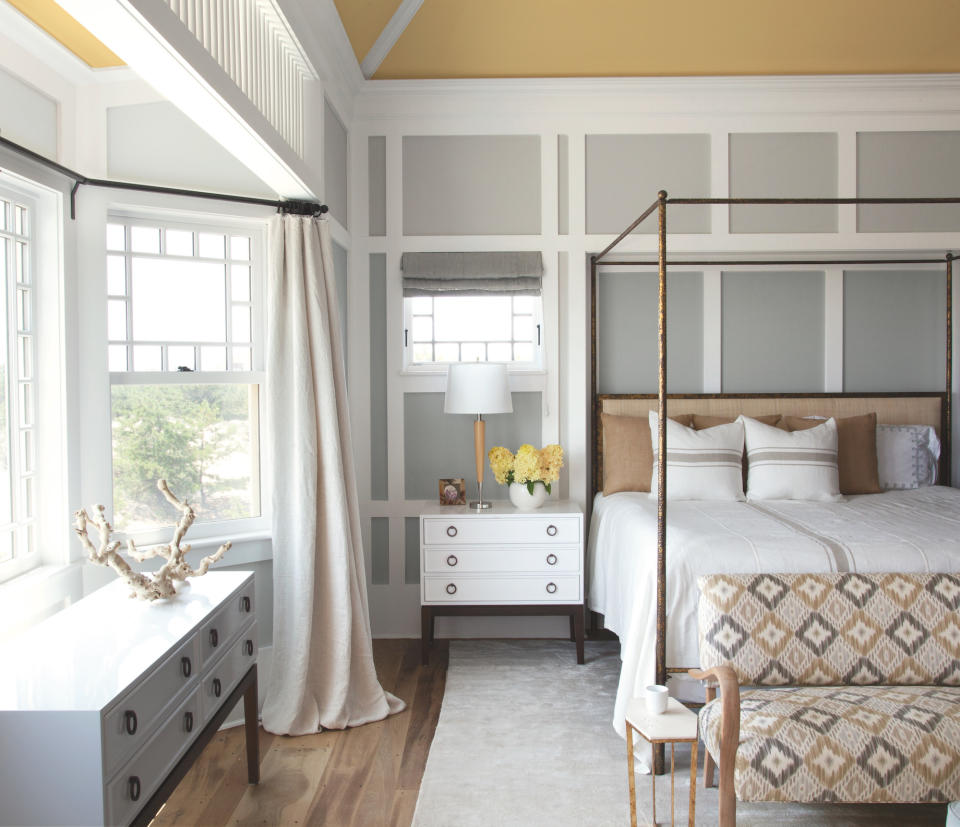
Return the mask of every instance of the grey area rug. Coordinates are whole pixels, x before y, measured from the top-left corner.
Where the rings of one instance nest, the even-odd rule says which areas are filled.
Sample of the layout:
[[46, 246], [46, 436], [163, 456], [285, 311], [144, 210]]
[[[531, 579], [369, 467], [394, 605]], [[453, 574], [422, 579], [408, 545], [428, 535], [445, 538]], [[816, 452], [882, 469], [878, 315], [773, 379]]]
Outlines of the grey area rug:
[[[449, 669], [439, 721], [427, 761], [413, 822], [416, 827], [469, 827], [476, 825], [575, 827], [629, 824], [626, 745], [611, 726], [620, 665], [618, 642], [586, 643], [586, 665], [576, 665], [573, 643], [558, 641], [507, 641], [467, 640], [451, 642]], [[946, 806], [749, 804], [738, 803], [738, 825], [944, 825]], [[690, 750], [678, 745], [676, 755], [676, 823], [687, 824]], [[696, 806], [696, 825], [717, 824], [717, 791], [702, 788], [702, 744]], [[637, 775], [638, 824], [651, 823], [651, 776]], [[670, 823], [670, 777], [666, 775], [656, 778], [658, 823]]]

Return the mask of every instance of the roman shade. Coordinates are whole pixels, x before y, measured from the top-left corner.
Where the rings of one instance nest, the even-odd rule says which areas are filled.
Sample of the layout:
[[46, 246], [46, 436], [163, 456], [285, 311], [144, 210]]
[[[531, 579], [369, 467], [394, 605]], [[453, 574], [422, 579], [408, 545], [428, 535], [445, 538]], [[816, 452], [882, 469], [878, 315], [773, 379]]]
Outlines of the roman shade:
[[543, 269], [541, 252], [427, 252], [402, 254], [403, 297], [428, 296], [481, 296], [491, 294], [540, 295]]

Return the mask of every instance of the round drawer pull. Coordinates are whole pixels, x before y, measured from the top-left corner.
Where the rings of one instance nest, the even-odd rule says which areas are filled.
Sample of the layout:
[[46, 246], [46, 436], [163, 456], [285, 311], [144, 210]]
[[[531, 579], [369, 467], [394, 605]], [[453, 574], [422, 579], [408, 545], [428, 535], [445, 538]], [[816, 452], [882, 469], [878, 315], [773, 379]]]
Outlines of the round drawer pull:
[[211, 629], [209, 635], [210, 646], [216, 648], [219, 643], [219, 638], [217, 629]]
[[249, 596], [244, 595], [241, 599], [241, 610], [246, 613], [249, 613], [251, 610], [251, 601]]
[[132, 801], [138, 801], [141, 793], [141, 783], [138, 776], [130, 776], [128, 779], [128, 791]]
[[214, 678], [212, 686], [213, 686], [213, 690], [214, 696], [218, 698], [221, 696], [222, 688], [221, 682], [219, 678]]
[[247, 656], [253, 656], [254, 648], [252, 640], [246, 640], [245, 643], [244, 650]]
[[457, 591], [457, 586], [452, 583], [446, 585], [446, 592], [451, 595], [455, 594]]
[[556, 555], [552, 553], [547, 555], [546, 560], [547, 564], [552, 566], [557, 564], [558, 560]]
[[192, 731], [194, 723], [193, 714], [190, 710], [184, 713], [184, 726], [187, 733], [193, 732]]
[[546, 586], [547, 593], [552, 594], [556, 593], [558, 587], [555, 583], [549, 582]]
[[558, 531], [557, 527], [553, 524], [547, 526], [546, 531], [547, 535], [552, 537], [557, 535]]
[[458, 563], [458, 558], [454, 555], [450, 554], [446, 559], [448, 566], [456, 566]]
[[133, 735], [136, 733], [138, 726], [138, 720], [135, 711], [127, 710], [124, 714], [124, 726], [125, 730], [128, 735]]
[[182, 674], [184, 678], [189, 678], [192, 673], [192, 666], [191, 659], [185, 656], [181, 658], [181, 668]]
[[449, 537], [453, 537], [457, 536], [458, 531], [456, 527], [452, 525], [447, 527], [446, 532]]

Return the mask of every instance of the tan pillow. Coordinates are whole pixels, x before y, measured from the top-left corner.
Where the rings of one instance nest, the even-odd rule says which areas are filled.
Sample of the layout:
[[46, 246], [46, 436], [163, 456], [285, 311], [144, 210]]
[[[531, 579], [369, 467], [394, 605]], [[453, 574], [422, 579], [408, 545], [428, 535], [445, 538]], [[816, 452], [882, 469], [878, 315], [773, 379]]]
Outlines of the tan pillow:
[[[603, 494], [607, 495], [623, 491], [634, 491], [649, 492], [653, 465], [651, 434], [647, 415], [642, 416], [625, 416], [603, 413], [601, 417], [603, 440]], [[670, 418], [688, 427], [692, 426], [693, 414], [681, 414]]]
[[[839, 486], [841, 494], [860, 494], [881, 493], [884, 489], [880, 488], [879, 479], [876, 440], [876, 412], [863, 415], [837, 419], [838, 433], [838, 458]], [[822, 424], [823, 420], [788, 416], [784, 416], [778, 426], [788, 431], [803, 430]]]
[[[734, 422], [737, 417], [729, 417], [705, 415], [693, 414], [693, 427], [698, 430]], [[781, 418], [780, 414], [773, 414], [750, 417], [760, 422], [773, 426], [777, 425]]]

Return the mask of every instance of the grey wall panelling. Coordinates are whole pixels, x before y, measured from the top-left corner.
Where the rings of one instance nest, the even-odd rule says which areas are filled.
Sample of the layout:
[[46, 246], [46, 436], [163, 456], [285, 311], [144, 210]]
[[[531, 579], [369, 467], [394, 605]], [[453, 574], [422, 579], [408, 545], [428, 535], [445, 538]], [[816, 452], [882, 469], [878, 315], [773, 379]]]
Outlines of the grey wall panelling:
[[[743, 133], [729, 135], [729, 164], [730, 196], [736, 198], [837, 198], [838, 164], [836, 133]], [[837, 231], [837, 205], [730, 205], [730, 231], [734, 233], [804, 233]]]
[[0, 68], [0, 133], [6, 138], [49, 158], [58, 158], [58, 107], [55, 101]]
[[379, 237], [386, 235], [386, 140], [384, 136], [369, 136], [368, 141], [368, 183], [369, 235]]
[[330, 210], [331, 215], [344, 227], [348, 227], [349, 206], [347, 169], [348, 169], [347, 131], [329, 102], [325, 100], [324, 105], [324, 157], [323, 172], [324, 199]]
[[557, 148], [558, 156], [557, 184], [558, 190], [558, 234], [566, 236], [569, 232], [569, 140], [567, 135], [559, 135]]
[[513, 135], [485, 136], [404, 136], [402, 142], [403, 234], [408, 236], [427, 235], [512, 235], [539, 234], [541, 227], [541, 177], [539, 136]]
[[[665, 188], [672, 197], [710, 197], [710, 137], [704, 134], [652, 134], [648, 135], [586, 135], [586, 231], [592, 234], [619, 233], [656, 200], [658, 191]], [[668, 228], [671, 233], [710, 233], [710, 207], [699, 206], [678, 206], [670, 211]], [[657, 233], [657, 220], [649, 219], [634, 232], [649, 234]]]
[[935, 270], [893, 271], [847, 270], [844, 275], [844, 390], [853, 392], [868, 391], [920, 391], [943, 390], [945, 379], [945, 277], [943, 268]]
[[[862, 197], [952, 197], [960, 193], [960, 131], [926, 131], [922, 132], [862, 132], [857, 134], [857, 196]], [[859, 205], [858, 210], [858, 232], [955, 232], [960, 225], [960, 205]]]
[[338, 314], [342, 339], [344, 364], [347, 364], [347, 346], [348, 338], [347, 334], [348, 318], [347, 296], [348, 290], [347, 286], [348, 272], [348, 251], [336, 242], [332, 242], [335, 282], [337, 294]]
[[[439, 478], [465, 478], [468, 500], [477, 498], [472, 416], [443, 414], [444, 393], [405, 393], [404, 398], [404, 499], [437, 499]], [[513, 392], [512, 397], [513, 413], [486, 416], [486, 450], [500, 444], [515, 452], [522, 443], [529, 443], [541, 448], [541, 394], [537, 392]], [[497, 484], [485, 462], [484, 499], [504, 499], [507, 495], [505, 487]]]
[[727, 392], [818, 392], [824, 390], [824, 319], [825, 275], [818, 271], [755, 271], [723, 272], [722, 280], [722, 391]]
[[405, 517], [404, 522], [404, 537], [405, 541], [404, 558], [404, 583], [410, 585], [420, 584], [420, 548], [419, 517]]
[[[626, 272], [618, 268], [601, 271], [598, 277], [598, 380], [600, 393], [622, 393], [657, 392], [658, 273], [653, 269], [642, 272]], [[697, 393], [703, 391], [703, 277], [699, 272], [670, 272], [668, 276], [668, 371], [671, 393]]]
[[372, 517], [371, 522], [371, 585], [389, 585], [390, 566], [389, 561], [389, 518], [383, 517]]
[[386, 336], [387, 322], [386, 257], [382, 252], [369, 255], [370, 371], [370, 412], [371, 500], [388, 500], [388, 453], [387, 344]]

